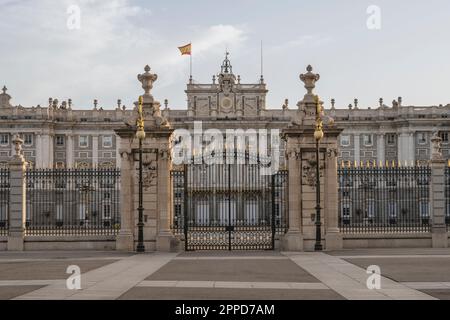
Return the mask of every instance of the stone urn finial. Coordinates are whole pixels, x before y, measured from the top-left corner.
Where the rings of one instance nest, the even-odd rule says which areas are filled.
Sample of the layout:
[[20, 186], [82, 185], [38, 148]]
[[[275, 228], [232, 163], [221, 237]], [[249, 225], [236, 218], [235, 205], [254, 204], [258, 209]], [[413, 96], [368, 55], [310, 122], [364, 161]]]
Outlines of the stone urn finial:
[[315, 83], [320, 79], [320, 75], [318, 74], [312, 73], [313, 69], [311, 65], [308, 65], [306, 69], [307, 73], [306, 74], [302, 74], [300, 75], [300, 79], [305, 85], [305, 89], [307, 90], [307, 94], [305, 96], [305, 101], [307, 100], [314, 101], [314, 97], [313, 90], [315, 87]]
[[143, 98], [144, 96], [144, 103], [150, 100], [152, 100], [149, 102], [153, 102], [153, 97], [150, 93], [151, 89], [153, 88], [153, 84], [158, 78], [157, 74], [154, 74], [150, 73], [151, 69], [147, 64], [144, 69], [145, 73], [137, 75], [138, 80], [142, 83], [142, 89], [143, 87], [145, 94], [144, 92]]
[[442, 139], [439, 135], [438, 131], [434, 131], [433, 135], [431, 139], [431, 144], [432, 152], [431, 159], [434, 160], [442, 160], [442, 154], [441, 145]]

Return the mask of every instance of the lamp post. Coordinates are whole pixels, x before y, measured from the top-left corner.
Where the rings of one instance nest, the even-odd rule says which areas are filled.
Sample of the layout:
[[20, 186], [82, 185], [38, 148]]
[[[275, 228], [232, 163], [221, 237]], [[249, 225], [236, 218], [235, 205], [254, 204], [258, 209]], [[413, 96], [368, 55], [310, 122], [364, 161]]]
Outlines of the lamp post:
[[320, 140], [324, 137], [323, 128], [323, 123], [321, 117], [321, 111], [320, 100], [318, 96], [315, 96], [316, 109], [315, 130], [314, 134], [314, 138], [316, 142], [316, 208], [316, 219], [315, 223], [316, 229], [316, 241], [314, 247], [315, 251], [321, 251], [323, 248], [321, 241], [321, 221], [320, 188], [320, 152], [319, 148]]
[[139, 190], [138, 219], [138, 241], [136, 250], [139, 254], [145, 252], [145, 248], [143, 236], [143, 229], [144, 225], [143, 218], [143, 175], [142, 146], [142, 142], [145, 138], [146, 134], [144, 128], [143, 103], [143, 99], [140, 95], [138, 105], [138, 112], [137, 127], [136, 136], [139, 141]]

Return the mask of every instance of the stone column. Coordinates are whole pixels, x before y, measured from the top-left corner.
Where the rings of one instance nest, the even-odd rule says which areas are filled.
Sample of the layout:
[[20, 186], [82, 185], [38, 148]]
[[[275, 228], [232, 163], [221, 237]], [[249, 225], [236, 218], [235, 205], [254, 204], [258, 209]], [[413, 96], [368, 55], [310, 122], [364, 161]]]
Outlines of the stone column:
[[354, 134], [354, 160], [359, 166], [360, 160], [360, 153], [361, 155], [360, 146], [360, 135], [358, 134]]
[[37, 169], [43, 168], [43, 154], [42, 139], [42, 135], [39, 133], [37, 133], [36, 136], [36, 161], [35, 165]]
[[430, 194], [430, 203], [432, 219], [432, 248], [448, 248], [448, 236], [445, 219], [445, 171], [446, 161], [443, 159], [440, 147], [441, 139], [436, 132], [431, 140], [432, 148]]
[[73, 138], [73, 134], [67, 134], [66, 137], [66, 167], [69, 168], [73, 168], [74, 164], [74, 157]]
[[24, 239], [26, 215], [26, 183], [25, 179], [26, 169], [26, 163], [22, 153], [22, 146], [23, 140], [17, 137], [12, 141], [15, 145], [15, 154], [9, 163], [10, 173], [10, 192], [9, 233], [7, 245], [8, 251], [24, 251]]
[[377, 164], [382, 163], [384, 166], [385, 162], [385, 138], [383, 133], [379, 133], [377, 136]]
[[326, 250], [339, 250], [343, 248], [343, 238], [339, 230], [338, 195], [338, 186], [337, 163], [337, 145], [335, 146], [331, 146], [327, 151], [325, 163], [325, 172], [324, 201], [325, 229], [326, 227], [325, 236], [325, 246]]
[[176, 245], [175, 239], [171, 231], [170, 226], [171, 220], [170, 216], [171, 208], [171, 193], [170, 172], [171, 168], [170, 147], [169, 145], [165, 146], [163, 145], [158, 154], [158, 187], [157, 191], [158, 201], [158, 213], [159, 217], [158, 226], [158, 232], [156, 246], [157, 244], [157, 251], [173, 251]]
[[301, 189], [300, 166], [301, 162], [300, 157], [300, 152], [299, 148], [296, 144], [296, 139], [287, 137], [286, 149], [288, 174], [288, 183], [289, 219], [288, 223], [289, 227], [288, 231], [284, 237], [283, 246], [283, 250], [292, 251], [303, 251], [303, 236], [301, 230], [301, 203], [300, 199]]
[[121, 138], [117, 135], [115, 135], [116, 153], [115, 157], [116, 161], [116, 167], [119, 168], [121, 167], [121, 161], [120, 148]]
[[92, 164], [93, 168], [99, 167], [98, 166], [98, 139], [99, 139], [98, 135], [93, 135], [92, 138], [93, 143], [92, 144]]
[[133, 177], [134, 161], [130, 150], [120, 149], [118, 156], [122, 157], [121, 166], [121, 185], [120, 190], [121, 224], [121, 228], [116, 239], [116, 250], [123, 251], [134, 251], [134, 224], [133, 189], [132, 187], [134, 183]]
[[53, 168], [55, 167], [54, 158], [54, 135], [52, 132], [48, 137], [48, 164], [47, 168]]

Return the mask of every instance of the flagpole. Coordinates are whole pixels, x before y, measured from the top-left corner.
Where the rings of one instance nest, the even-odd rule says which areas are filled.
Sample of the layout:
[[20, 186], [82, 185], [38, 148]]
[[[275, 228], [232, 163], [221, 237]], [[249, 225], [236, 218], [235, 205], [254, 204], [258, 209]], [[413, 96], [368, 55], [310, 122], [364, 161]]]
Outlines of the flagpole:
[[190, 60], [190, 81], [192, 84], [192, 52], [193, 54], [192, 49], [192, 43], [191, 41], [191, 45]]

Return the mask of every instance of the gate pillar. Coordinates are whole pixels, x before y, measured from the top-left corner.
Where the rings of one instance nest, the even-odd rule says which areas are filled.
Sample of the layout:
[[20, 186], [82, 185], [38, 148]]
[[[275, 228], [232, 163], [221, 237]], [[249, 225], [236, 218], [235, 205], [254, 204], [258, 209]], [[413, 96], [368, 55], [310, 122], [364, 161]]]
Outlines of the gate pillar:
[[[171, 139], [173, 131], [169, 123], [161, 114], [159, 102], [154, 99], [150, 92], [153, 86], [153, 82], [157, 80], [157, 75], [150, 73], [150, 67], [146, 66], [145, 73], [138, 75], [138, 79], [141, 83], [145, 92], [142, 96], [143, 100], [143, 111], [146, 136], [142, 141], [143, 189], [143, 201], [144, 243], [146, 251], [174, 251], [180, 246], [170, 230], [171, 212], [170, 172], [171, 168]], [[122, 174], [121, 183], [121, 229], [116, 244], [116, 249], [127, 251], [135, 250], [137, 241], [138, 230], [137, 226], [139, 217], [138, 213], [139, 199], [139, 141], [136, 137], [138, 112], [136, 103], [135, 113], [129, 118], [124, 120], [128, 126], [114, 130], [120, 138], [121, 170]]]
[[[284, 238], [284, 249], [289, 251], [310, 250], [314, 249], [316, 230], [315, 222], [316, 218], [316, 165], [320, 168], [321, 213], [322, 231], [321, 229], [322, 241], [326, 250], [338, 249], [342, 247], [342, 240], [338, 227], [338, 196], [337, 173], [337, 138], [343, 129], [333, 127], [331, 119], [327, 122], [322, 112], [321, 117], [324, 123], [324, 136], [319, 145], [319, 165], [316, 159], [316, 142], [314, 135], [316, 120], [316, 112], [317, 108], [316, 97], [313, 91], [316, 82], [320, 79], [319, 75], [312, 72], [312, 67], [308, 66], [306, 74], [300, 75], [300, 79], [304, 82], [307, 92], [302, 100], [297, 104], [298, 110], [291, 123], [283, 132], [286, 143], [287, 156], [289, 173], [289, 229]], [[319, 109], [323, 110], [322, 102], [319, 100]]]

